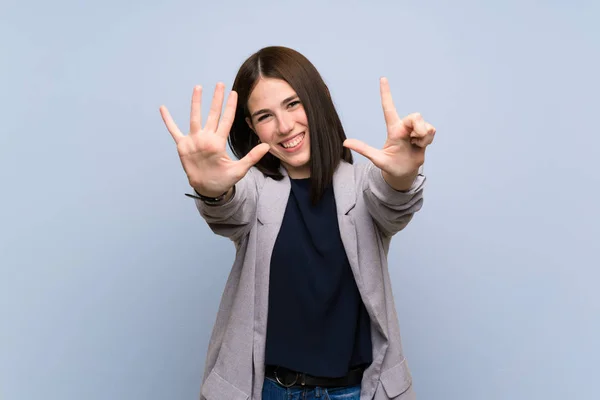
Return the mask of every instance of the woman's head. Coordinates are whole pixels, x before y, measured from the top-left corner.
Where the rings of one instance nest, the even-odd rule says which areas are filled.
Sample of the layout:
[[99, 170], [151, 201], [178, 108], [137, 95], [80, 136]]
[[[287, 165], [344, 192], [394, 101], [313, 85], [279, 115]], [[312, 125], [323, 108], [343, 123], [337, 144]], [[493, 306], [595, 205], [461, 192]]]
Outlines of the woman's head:
[[234, 122], [229, 137], [229, 144], [234, 154], [239, 158], [244, 156], [261, 141], [271, 145], [270, 153], [264, 156], [257, 166], [262, 172], [276, 180], [282, 177], [279, 171], [280, 164], [286, 169], [291, 178], [311, 177], [313, 201], [319, 198], [324, 190], [331, 182], [334, 171], [341, 159], [352, 162], [351, 151], [341, 145], [346, 137], [338, 115], [332, 101], [327, 87], [315, 67], [301, 54], [291, 49], [283, 47], [266, 47], [253, 54], [242, 64], [236, 77], [232, 89], [238, 93], [238, 103]]

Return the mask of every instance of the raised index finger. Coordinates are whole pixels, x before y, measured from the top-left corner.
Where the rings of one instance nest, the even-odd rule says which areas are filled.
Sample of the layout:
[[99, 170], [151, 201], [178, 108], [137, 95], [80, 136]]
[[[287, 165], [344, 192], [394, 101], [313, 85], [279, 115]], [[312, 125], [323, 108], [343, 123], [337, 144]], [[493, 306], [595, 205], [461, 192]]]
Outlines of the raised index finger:
[[394, 105], [388, 80], [383, 76], [380, 80], [380, 90], [383, 110], [386, 123], [388, 126], [392, 126], [402, 121], [401, 120], [397, 113], [396, 109]]

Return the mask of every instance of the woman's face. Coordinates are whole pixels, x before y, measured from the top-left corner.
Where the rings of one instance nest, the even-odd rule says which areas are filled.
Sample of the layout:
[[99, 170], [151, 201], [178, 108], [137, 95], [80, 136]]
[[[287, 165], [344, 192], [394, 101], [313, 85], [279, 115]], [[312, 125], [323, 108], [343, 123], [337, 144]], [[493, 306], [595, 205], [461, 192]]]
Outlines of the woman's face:
[[270, 153], [279, 159], [291, 178], [306, 178], [310, 176], [310, 141], [307, 117], [304, 109], [296, 93], [288, 83], [279, 79], [261, 77], [248, 99], [248, 107], [251, 117], [245, 120], [258, 136], [261, 142], [269, 144], [271, 148]]

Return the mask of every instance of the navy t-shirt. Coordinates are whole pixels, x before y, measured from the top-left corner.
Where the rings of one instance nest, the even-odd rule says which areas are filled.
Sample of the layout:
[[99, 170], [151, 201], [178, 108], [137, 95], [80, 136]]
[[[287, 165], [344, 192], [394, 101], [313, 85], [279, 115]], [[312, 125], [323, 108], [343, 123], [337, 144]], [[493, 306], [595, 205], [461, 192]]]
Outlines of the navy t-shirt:
[[328, 189], [318, 204], [313, 206], [310, 200], [310, 179], [291, 179], [291, 191], [280, 231], [276, 240], [271, 260], [267, 332], [265, 361], [266, 365], [277, 365], [316, 376], [327, 377], [342, 377], [354, 366], [371, 363], [372, 359], [370, 320], [359, 293], [340, 236], [333, 187]]

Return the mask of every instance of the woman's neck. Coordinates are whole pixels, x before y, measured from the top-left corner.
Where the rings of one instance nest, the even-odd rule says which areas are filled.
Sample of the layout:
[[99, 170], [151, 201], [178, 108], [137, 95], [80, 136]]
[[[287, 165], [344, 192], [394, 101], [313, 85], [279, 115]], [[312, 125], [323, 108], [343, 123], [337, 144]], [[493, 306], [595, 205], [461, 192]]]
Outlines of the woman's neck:
[[289, 177], [289, 178], [294, 179], [303, 179], [310, 178], [311, 175], [310, 170], [310, 166], [308, 165], [298, 168], [291, 167], [286, 165], [283, 165], [286, 170]]

